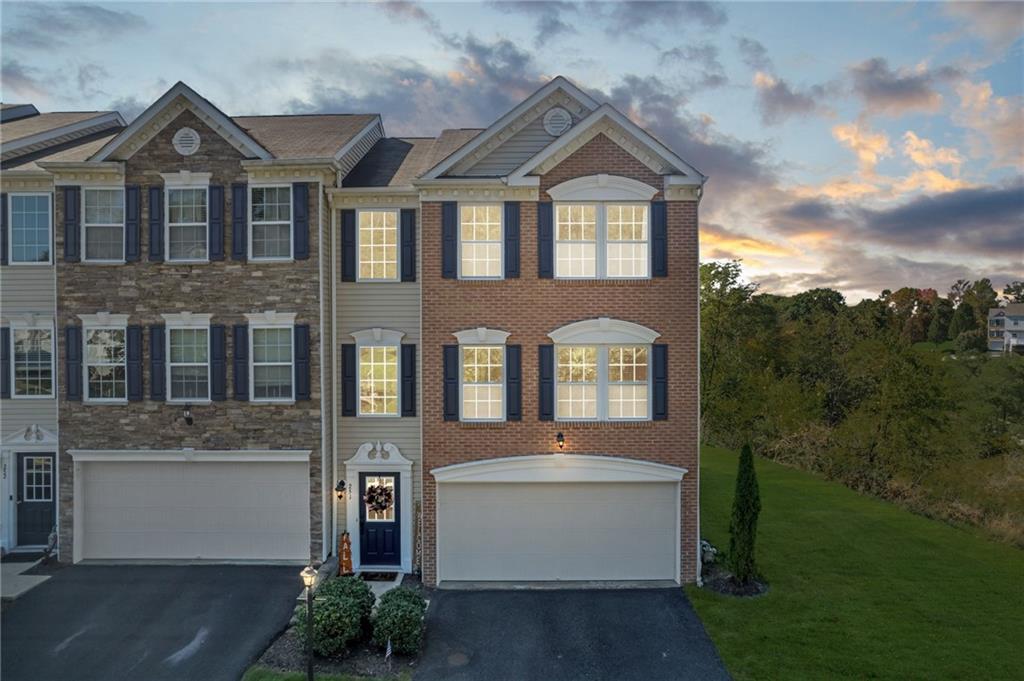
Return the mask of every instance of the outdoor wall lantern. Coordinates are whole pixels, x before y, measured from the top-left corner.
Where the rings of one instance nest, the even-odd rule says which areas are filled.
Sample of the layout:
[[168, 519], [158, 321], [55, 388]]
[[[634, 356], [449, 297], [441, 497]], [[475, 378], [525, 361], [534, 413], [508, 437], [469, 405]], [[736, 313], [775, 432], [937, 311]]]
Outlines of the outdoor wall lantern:
[[563, 451], [565, 444], [565, 438], [563, 432], [558, 432], [556, 436], [556, 441], [559, 451]]
[[336, 493], [339, 500], [343, 500], [345, 496], [346, 492], [346, 481], [342, 479], [338, 481], [337, 485], [334, 489]]
[[194, 420], [192, 413], [192, 405], [187, 403], [184, 407], [182, 416], [185, 422], [189, 426], [193, 426]]

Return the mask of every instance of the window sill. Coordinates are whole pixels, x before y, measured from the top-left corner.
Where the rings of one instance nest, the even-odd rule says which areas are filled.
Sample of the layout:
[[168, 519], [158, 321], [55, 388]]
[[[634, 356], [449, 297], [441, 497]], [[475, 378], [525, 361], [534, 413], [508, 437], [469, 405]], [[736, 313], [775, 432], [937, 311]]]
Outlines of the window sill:
[[102, 406], [106, 405], [107, 406], [128, 405], [128, 399], [112, 399], [108, 400], [104, 399], [89, 399], [87, 398], [82, 400], [84, 404], [98, 405]]
[[54, 394], [48, 395], [12, 395], [9, 399], [20, 400], [41, 400], [54, 399]]
[[256, 257], [248, 256], [247, 261], [251, 263], [268, 264], [272, 264], [276, 263], [285, 264], [294, 263], [295, 259], [292, 257], [276, 257], [272, 258], [264, 257]]
[[11, 267], [43, 267], [52, 266], [54, 262], [48, 261], [41, 261], [19, 262], [10, 261], [4, 265]]
[[556, 285], [589, 285], [612, 286], [636, 286], [639, 284], [644, 284], [649, 285], [653, 283], [654, 279], [650, 277], [640, 278], [615, 278], [611, 279], [603, 278], [556, 278], [553, 279]]
[[249, 402], [253, 404], [260, 405], [292, 405], [296, 404], [296, 400], [292, 399], [277, 400], [255, 399], [250, 398]]
[[571, 428], [624, 429], [630, 429], [643, 428], [651, 425], [654, 421], [652, 418], [647, 420], [623, 421], [601, 421], [573, 420], [555, 420], [554, 423], [560, 427]]
[[79, 261], [82, 265], [97, 266], [117, 266], [126, 264], [126, 260], [89, 260], [83, 259]]
[[197, 260], [178, 260], [166, 259], [163, 261], [165, 264], [176, 265], [205, 265], [211, 262], [209, 259]]

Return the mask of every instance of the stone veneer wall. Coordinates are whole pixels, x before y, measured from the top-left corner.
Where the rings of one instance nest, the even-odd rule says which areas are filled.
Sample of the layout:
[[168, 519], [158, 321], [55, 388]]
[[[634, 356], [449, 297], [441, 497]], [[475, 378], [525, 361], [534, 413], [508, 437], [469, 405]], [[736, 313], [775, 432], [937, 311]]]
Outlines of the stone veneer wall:
[[[59, 358], [66, 357], [64, 327], [81, 323], [77, 315], [103, 311], [129, 315], [129, 324], [149, 325], [163, 323], [162, 313], [188, 312], [213, 314], [211, 323], [228, 325], [228, 401], [193, 406], [194, 426], [184, 424], [181, 404], [150, 401], [149, 336], [145, 331], [143, 347], [144, 401], [121, 404], [95, 404], [67, 401], [63, 366], [58, 366], [61, 440], [59, 509], [61, 560], [70, 561], [73, 536], [73, 463], [67, 449], [176, 449], [184, 447], [214, 449], [310, 449], [310, 557], [319, 560], [323, 538], [322, 520], [320, 338], [318, 199], [316, 184], [310, 184], [310, 259], [284, 263], [252, 263], [231, 260], [231, 183], [247, 181], [240, 153], [187, 109], [125, 163], [125, 183], [141, 185], [141, 260], [119, 266], [64, 262], [63, 242], [64, 195], [58, 187], [55, 197]], [[296, 313], [296, 323], [310, 324], [311, 399], [290, 405], [261, 404], [232, 400], [234, 351], [230, 326], [247, 321], [243, 314], [268, 310]], [[203, 264], [180, 264], [148, 261], [148, 186], [164, 184], [160, 175], [181, 170], [212, 173], [211, 183], [225, 186], [225, 260]], [[201, 148], [191, 157], [181, 157], [170, 144], [173, 134], [184, 125], [195, 129], [202, 138]]]
[[[574, 281], [537, 278], [536, 203], [521, 203], [521, 276], [517, 279], [498, 281], [460, 281], [441, 278], [441, 203], [430, 202], [422, 204], [423, 302], [422, 393], [423, 442], [422, 565], [425, 584], [436, 583], [436, 485], [430, 469], [455, 463], [506, 456], [555, 452], [555, 433], [565, 433], [567, 453], [622, 456], [679, 466], [689, 471], [682, 481], [681, 566], [683, 581], [694, 581], [697, 573], [698, 521], [698, 242], [696, 201], [673, 201], [668, 203], [669, 277], [637, 281]], [[603, 316], [622, 319], [649, 327], [661, 333], [658, 343], [668, 343], [669, 417], [666, 421], [635, 423], [580, 423], [538, 421], [538, 345], [551, 343], [547, 333], [571, 322]], [[443, 421], [442, 345], [456, 343], [453, 332], [482, 326], [509, 331], [508, 344], [522, 344], [522, 421], [493, 424], [469, 424]], [[550, 200], [545, 190], [567, 179], [601, 173], [627, 176], [661, 188], [663, 179], [603, 135], [597, 136], [541, 178], [542, 200]]]

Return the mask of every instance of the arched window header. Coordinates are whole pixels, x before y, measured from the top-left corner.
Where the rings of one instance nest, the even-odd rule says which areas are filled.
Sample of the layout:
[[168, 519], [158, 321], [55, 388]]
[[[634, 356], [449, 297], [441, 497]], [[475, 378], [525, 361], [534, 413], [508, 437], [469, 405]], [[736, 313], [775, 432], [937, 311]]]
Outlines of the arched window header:
[[546, 191], [554, 201], [650, 201], [659, 190], [641, 181], [615, 175], [599, 174], [575, 178], [561, 183]]
[[556, 329], [547, 335], [557, 344], [598, 344], [629, 343], [652, 344], [661, 334], [641, 325], [621, 320], [602, 317], [595, 319], [580, 321]]
[[350, 334], [356, 341], [358, 345], [400, 345], [405, 333], [400, 331], [390, 330], [376, 327], [374, 328], [352, 332]]
[[510, 333], [499, 330], [479, 327], [456, 332], [453, 335], [457, 338], [459, 345], [472, 345], [476, 344], [495, 345], [505, 345]]

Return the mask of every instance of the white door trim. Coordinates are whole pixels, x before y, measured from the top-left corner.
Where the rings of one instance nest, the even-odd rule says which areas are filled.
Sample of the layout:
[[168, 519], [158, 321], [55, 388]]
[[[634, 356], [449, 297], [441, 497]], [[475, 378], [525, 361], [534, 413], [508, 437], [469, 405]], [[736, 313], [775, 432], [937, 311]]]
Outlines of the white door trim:
[[370, 473], [377, 472], [399, 474], [399, 491], [401, 550], [400, 570], [405, 573], [412, 573], [412, 545], [413, 527], [412, 490], [412, 462], [403, 456], [396, 445], [391, 443], [365, 442], [357, 449], [356, 454], [345, 462], [345, 478], [348, 492], [346, 496], [346, 529], [350, 536], [353, 568], [356, 572], [362, 567], [360, 563], [360, 533], [359, 528], [360, 502], [360, 473]]

